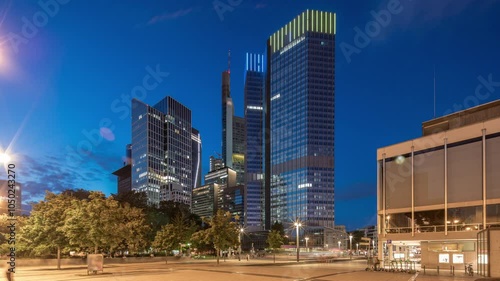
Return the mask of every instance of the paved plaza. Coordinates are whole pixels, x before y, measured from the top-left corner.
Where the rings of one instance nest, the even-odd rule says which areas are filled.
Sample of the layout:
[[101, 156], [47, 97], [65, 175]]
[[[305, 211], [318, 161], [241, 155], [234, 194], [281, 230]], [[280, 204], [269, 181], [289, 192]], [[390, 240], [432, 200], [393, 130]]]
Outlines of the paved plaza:
[[150, 281], [165, 280], [188, 281], [202, 280], [207, 281], [223, 280], [240, 281], [251, 281], [260, 280], [264, 281], [289, 280], [331, 281], [336, 280], [351, 281], [349, 280], [390, 281], [431, 280], [449, 281], [454, 280], [472, 281], [478, 277], [465, 277], [463, 273], [457, 273], [455, 277], [448, 274], [434, 275], [430, 272], [424, 276], [422, 272], [418, 274], [379, 272], [365, 271], [367, 261], [346, 261], [330, 263], [295, 263], [288, 261], [279, 261], [275, 264], [269, 259], [243, 261], [233, 260], [221, 261], [219, 267], [214, 260], [204, 261], [193, 260], [180, 262], [162, 262], [119, 264], [105, 264], [104, 272], [100, 272], [96, 275], [87, 275], [85, 266], [66, 266], [61, 270], [57, 270], [52, 267], [19, 267], [15, 276], [15, 281], [61, 281], [65, 280], [120, 281], [145, 280]]

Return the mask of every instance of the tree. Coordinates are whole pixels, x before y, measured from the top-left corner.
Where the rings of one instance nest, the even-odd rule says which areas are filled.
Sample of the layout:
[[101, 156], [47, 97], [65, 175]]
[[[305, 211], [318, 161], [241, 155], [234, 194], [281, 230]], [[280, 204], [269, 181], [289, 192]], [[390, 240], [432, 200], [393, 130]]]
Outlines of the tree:
[[269, 234], [268, 238], [266, 242], [268, 243], [269, 247], [273, 249], [273, 253], [274, 263], [275, 261], [275, 251], [281, 247], [283, 245], [284, 241], [282, 234], [277, 230], [272, 230]]
[[63, 195], [69, 196], [75, 198], [79, 200], [85, 200], [89, 197], [91, 192], [87, 190], [83, 189], [79, 188], [81, 189], [72, 190], [74, 189], [67, 189], [60, 193]]
[[116, 200], [121, 203], [122, 207], [123, 206], [127, 203], [132, 207], [133, 207], [145, 210], [148, 209], [148, 200], [147, 193], [144, 191], [140, 192], [133, 190], [124, 193], [112, 194], [112, 197]]
[[188, 242], [192, 235], [196, 231], [197, 226], [184, 215], [182, 213], [178, 213], [171, 223], [164, 226], [157, 233], [153, 245], [156, 249], [163, 250], [167, 252], [179, 247], [180, 252], [181, 250], [180, 245], [185, 242]]
[[[121, 243], [129, 237], [127, 237], [131, 232], [126, 226], [135, 225], [125, 218], [125, 213], [119, 202], [113, 199], [113, 197], [105, 198], [104, 194], [100, 192], [90, 192], [89, 200], [73, 201], [72, 207], [66, 211], [67, 219], [64, 226], [65, 233], [69, 239], [71, 245], [87, 248], [94, 248], [94, 253], [98, 253], [99, 246], [112, 252], [118, 248]], [[137, 223], [144, 223], [143, 219]], [[137, 214], [141, 212], [133, 211]]]
[[20, 249], [28, 250], [33, 254], [38, 255], [50, 253], [53, 249], [57, 249], [57, 260], [58, 258], [57, 268], [61, 269], [61, 249], [69, 245], [69, 240], [63, 229], [68, 216], [65, 210], [71, 209], [76, 199], [66, 194], [62, 194], [56, 195], [50, 192], [46, 192], [45, 200], [33, 205], [33, 209], [25, 224], [21, 229], [20, 238]]
[[232, 221], [232, 217], [230, 212], [225, 212], [219, 209], [216, 214], [212, 217], [204, 220], [210, 227], [204, 230], [201, 230], [193, 236], [197, 240], [196, 243], [202, 243], [198, 240], [202, 240], [206, 243], [212, 244], [216, 251], [217, 259], [217, 265], [219, 265], [220, 251], [239, 244], [238, 240], [239, 232], [237, 223]]
[[285, 234], [284, 228], [283, 224], [276, 221], [271, 227], [271, 231], [275, 230], [279, 232], [283, 239], [283, 244], [288, 244], [288, 238]]

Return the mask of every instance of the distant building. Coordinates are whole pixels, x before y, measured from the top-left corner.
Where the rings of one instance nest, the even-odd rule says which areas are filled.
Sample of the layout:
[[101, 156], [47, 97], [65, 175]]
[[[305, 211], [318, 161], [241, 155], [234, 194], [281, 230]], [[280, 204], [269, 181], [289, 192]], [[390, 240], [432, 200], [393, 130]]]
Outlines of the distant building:
[[146, 192], [150, 204], [156, 205], [161, 201], [172, 201], [191, 205], [192, 190], [194, 185], [193, 178], [193, 146], [191, 118], [191, 110], [172, 98], [166, 97], [154, 106], [150, 106], [136, 99], [132, 99], [132, 190]]
[[217, 158], [213, 156], [210, 156], [210, 167], [209, 172], [211, 172], [217, 170], [218, 170], [224, 167], [224, 163], [222, 158]]
[[[12, 211], [14, 216], [20, 216], [22, 213], [22, 185], [16, 181], [14, 188], [10, 187], [7, 180], [0, 180], [0, 214], [10, 215]], [[10, 200], [15, 200], [15, 202], [9, 201]]]
[[237, 223], [242, 226], [244, 225], [244, 209], [245, 189], [244, 185], [235, 185], [237, 186], [232, 186], [224, 188], [225, 189], [220, 189], [220, 197], [222, 198], [221, 205], [218, 207], [231, 213]]
[[264, 230], [264, 205], [263, 164], [263, 124], [264, 118], [263, 105], [265, 77], [264, 72], [265, 59], [263, 54], [254, 54], [246, 53], [245, 81], [244, 94], [246, 130], [245, 135], [245, 172], [246, 200], [245, 209], [246, 219], [245, 226], [250, 230]]
[[207, 184], [193, 189], [192, 206], [191, 208], [193, 213], [201, 217], [212, 217], [216, 213], [218, 206], [219, 185], [216, 183]]
[[222, 73], [222, 156], [223, 162], [226, 167], [232, 167], [233, 141], [233, 127], [234, 105], [231, 97], [230, 90], [230, 72], [229, 68]]
[[335, 225], [333, 228], [332, 243], [326, 243], [325, 246], [327, 248], [339, 248], [344, 250], [347, 249], [349, 241], [348, 234], [347, 234], [345, 225]]
[[197, 188], [197, 187], [201, 186], [202, 168], [202, 162], [201, 164], [202, 156], [202, 143], [200, 133], [197, 129], [193, 128], [192, 129], [192, 136], [191, 134], [192, 142], [192, 157], [191, 155], [192, 163], [193, 188]]
[[233, 135], [232, 166], [228, 167], [231, 167], [236, 171], [237, 175], [237, 185], [243, 185], [245, 181], [244, 182], [245, 176], [245, 144], [246, 146], [245, 137], [245, 133], [246, 124], [245, 119], [241, 117], [233, 116]]
[[132, 181], [131, 176], [132, 170], [131, 163], [132, 159], [131, 152], [131, 144], [127, 144], [126, 149], [126, 156], [124, 160], [124, 166], [121, 168], [112, 173], [114, 175], [118, 177], [117, 182], [117, 190], [118, 194], [123, 194], [128, 192], [132, 190]]
[[117, 182], [117, 190], [118, 194], [124, 194], [131, 191], [132, 190], [131, 177], [132, 171], [132, 167], [129, 163], [121, 168], [112, 173], [114, 175], [118, 177]]

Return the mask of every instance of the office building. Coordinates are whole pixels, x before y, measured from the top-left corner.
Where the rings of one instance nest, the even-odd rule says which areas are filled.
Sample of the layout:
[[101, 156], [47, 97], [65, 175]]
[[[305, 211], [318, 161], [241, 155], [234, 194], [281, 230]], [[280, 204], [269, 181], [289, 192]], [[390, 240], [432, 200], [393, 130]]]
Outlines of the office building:
[[131, 163], [132, 160], [131, 155], [131, 144], [127, 144], [126, 149], [125, 157], [124, 158], [123, 167], [113, 172], [112, 174], [118, 177], [117, 180], [117, 193], [119, 194], [123, 194], [131, 191], [132, 189], [132, 183], [131, 174], [132, 170]]
[[233, 125], [234, 107], [231, 96], [230, 91], [230, 70], [228, 64], [228, 69], [222, 73], [222, 156], [223, 162], [225, 167], [232, 167], [233, 141]]
[[452, 266], [462, 268], [463, 264], [472, 263], [474, 268], [483, 268], [479, 273], [488, 276], [486, 265], [491, 258], [478, 251], [481, 245], [477, 241], [478, 232], [494, 226], [500, 226], [500, 174], [497, 169], [500, 165], [500, 100], [431, 120], [423, 123], [423, 136], [418, 138], [378, 149], [377, 154], [377, 164], [378, 186], [377, 190], [378, 228], [378, 254], [380, 259], [418, 259], [422, 266], [448, 268]]
[[[266, 218], [266, 228], [276, 221], [282, 222], [287, 229], [297, 219], [303, 222], [304, 229], [333, 228], [334, 224], [334, 123], [335, 61], [335, 13], [307, 10], [270, 36], [267, 42], [267, 54], [265, 104], [265, 150], [264, 154], [265, 186], [270, 187], [266, 192], [266, 212], [271, 214]], [[290, 231], [290, 235], [295, 237], [295, 231]]]
[[255, 230], [264, 230], [264, 211], [263, 166], [263, 112], [264, 73], [265, 58], [263, 54], [254, 54], [246, 53], [246, 62], [244, 82], [244, 104], [246, 127], [245, 139], [246, 143], [245, 147], [246, 151], [244, 169], [246, 174], [245, 179], [246, 192], [245, 215], [245, 225], [248, 229]]
[[166, 97], [155, 105], [150, 106], [136, 99], [132, 99], [132, 190], [146, 192], [150, 204], [157, 204], [161, 201], [173, 201], [191, 205], [192, 190], [194, 185], [192, 172], [193, 166], [192, 151], [193, 147], [191, 119], [191, 110], [170, 97]]
[[246, 146], [245, 137], [245, 133], [246, 123], [244, 118], [236, 116], [233, 116], [233, 140], [232, 145], [233, 143], [232, 158], [232, 168], [236, 171], [237, 175], [237, 184], [239, 185], [244, 184], [245, 172], [245, 144]]
[[191, 168], [193, 179], [193, 188], [197, 188], [197, 187], [201, 186], [201, 182], [202, 164], [201, 165], [202, 157], [202, 145], [200, 132], [196, 129], [192, 127], [192, 133], [191, 137], [192, 141], [192, 153], [191, 157], [192, 161], [192, 170]]
[[193, 213], [201, 217], [205, 217], [207, 218], [211, 217], [216, 213], [218, 206], [219, 185], [216, 183], [207, 184], [193, 189], [192, 205], [191, 209]]
[[210, 164], [209, 162], [210, 167], [209, 172], [213, 171], [218, 170], [224, 167], [223, 159], [221, 158], [217, 158], [213, 156], [210, 156]]

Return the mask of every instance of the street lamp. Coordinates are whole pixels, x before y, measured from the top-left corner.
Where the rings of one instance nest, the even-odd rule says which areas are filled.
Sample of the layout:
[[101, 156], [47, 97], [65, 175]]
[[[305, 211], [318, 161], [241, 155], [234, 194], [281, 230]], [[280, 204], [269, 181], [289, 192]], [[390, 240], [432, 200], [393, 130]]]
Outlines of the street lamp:
[[0, 153], [0, 163], [7, 163], [9, 162], [11, 158], [10, 157], [7, 153]]
[[305, 237], [306, 245], [306, 251], [309, 252], [308, 245], [308, 243], [309, 237]]
[[339, 251], [341, 246], [341, 241], [339, 239], [338, 244], [338, 245]]
[[350, 243], [350, 251], [352, 251], [352, 238], [353, 238], [352, 234], [349, 235]]
[[296, 223], [295, 221], [294, 225], [296, 228], [296, 240], [297, 262], [299, 262], [299, 227], [303, 226], [302, 225], [300, 221], [299, 222], [297, 217]]
[[242, 249], [241, 245], [242, 241], [241, 237], [242, 233], [243, 235], [244, 229], [242, 226], [239, 230], [239, 236], [238, 234], [239, 241], [238, 239], [239, 243], [239, 253], [238, 258], [240, 262], [241, 260], [241, 251]]
[[357, 243], [357, 252], [359, 255], [359, 243]]

